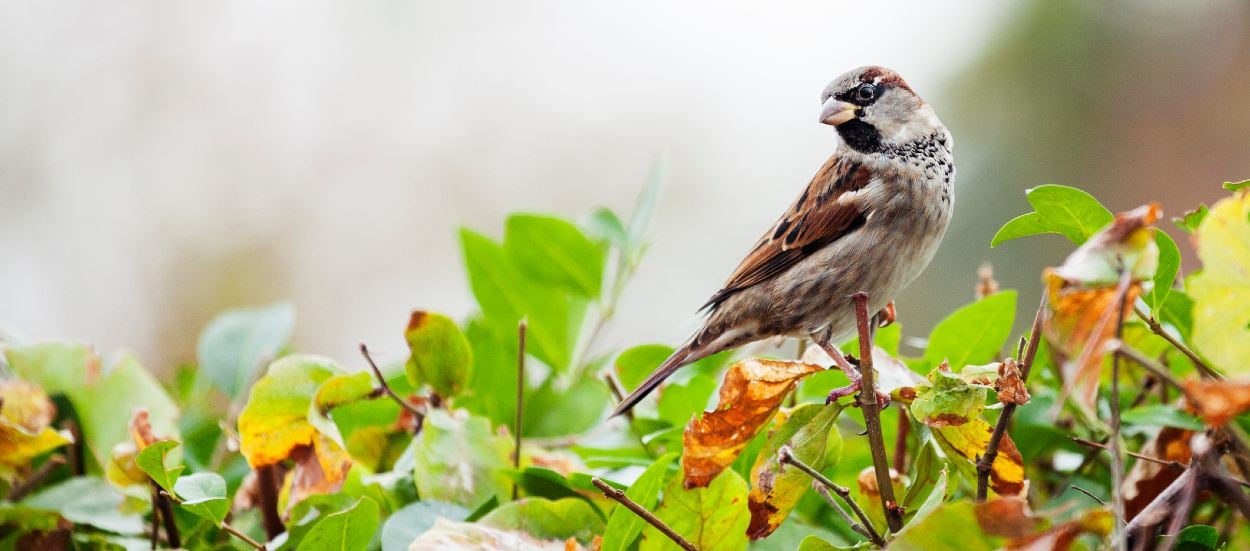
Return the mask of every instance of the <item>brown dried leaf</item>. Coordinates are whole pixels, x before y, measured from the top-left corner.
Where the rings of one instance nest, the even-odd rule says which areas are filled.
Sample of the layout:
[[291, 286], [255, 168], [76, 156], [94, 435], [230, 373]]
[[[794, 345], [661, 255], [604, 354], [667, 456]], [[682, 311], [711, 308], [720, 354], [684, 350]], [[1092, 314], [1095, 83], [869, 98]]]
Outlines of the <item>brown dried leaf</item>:
[[998, 377], [994, 382], [993, 386], [998, 395], [998, 399], [1001, 403], [1021, 405], [1028, 403], [1030, 396], [1024, 383], [1018, 362], [1010, 358], [999, 364]]
[[[1123, 482], [1122, 491], [1125, 501], [1125, 511], [1126, 519], [1131, 520], [1152, 501], [1180, 475], [1183, 471], [1149, 461], [1138, 460], [1130, 469]], [[1173, 427], [1163, 427], [1156, 435], [1145, 443], [1139, 452], [1144, 455], [1177, 462], [1187, 466], [1192, 456], [1190, 441], [1195, 432]]]
[[138, 408], [133, 413], [129, 426], [130, 433], [138, 450], [142, 450], [159, 439], [153, 434], [148, 411], [146, 408]]
[[1238, 381], [1190, 380], [1185, 382], [1186, 391], [1197, 400], [1197, 413], [1203, 417], [1208, 426], [1215, 427], [1221, 426], [1237, 415], [1250, 408], [1250, 382]]
[[722, 471], [731, 464], [746, 445], [764, 426], [778, 409], [786, 396], [804, 376], [824, 370], [818, 365], [799, 362], [759, 359], [747, 359], [734, 364], [726, 373], [720, 390], [717, 408], [691, 420], [684, 433], [682, 458], [685, 488], [705, 487]]
[[1114, 520], [1111, 512], [1105, 509], [1094, 509], [1084, 513], [1077, 519], [1063, 524], [1041, 533], [1009, 541], [1006, 547], [1009, 551], [1068, 551], [1077, 537], [1084, 533], [1092, 533], [1104, 538], [1111, 533]]
[[1034, 517], [1026, 499], [1022, 497], [1001, 497], [976, 505], [975, 513], [978, 524], [983, 531], [989, 534], [1014, 539], [1025, 538], [1035, 533], [1041, 526], [1043, 520]]
[[341, 488], [352, 465], [351, 457], [328, 438], [319, 433], [313, 439], [311, 446], [301, 446], [294, 449], [290, 457], [294, 461], [288, 510], [307, 497], [313, 495], [335, 493]]

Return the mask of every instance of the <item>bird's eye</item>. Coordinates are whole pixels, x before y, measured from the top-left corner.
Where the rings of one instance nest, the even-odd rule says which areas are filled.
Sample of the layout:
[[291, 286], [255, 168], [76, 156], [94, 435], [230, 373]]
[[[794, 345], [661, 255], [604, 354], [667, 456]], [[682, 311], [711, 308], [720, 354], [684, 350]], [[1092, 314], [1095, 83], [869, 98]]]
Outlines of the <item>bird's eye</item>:
[[857, 89], [856, 94], [858, 100], [867, 101], [873, 99], [875, 94], [875, 90], [873, 86], [869, 84], [865, 84]]

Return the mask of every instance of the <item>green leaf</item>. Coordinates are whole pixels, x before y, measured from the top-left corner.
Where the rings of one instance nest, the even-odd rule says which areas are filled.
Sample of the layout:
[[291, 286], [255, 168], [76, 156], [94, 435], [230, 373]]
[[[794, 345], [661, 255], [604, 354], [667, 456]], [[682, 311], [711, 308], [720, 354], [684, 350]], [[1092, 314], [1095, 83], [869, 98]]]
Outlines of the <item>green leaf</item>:
[[646, 233], [653, 217], [662, 187], [667, 179], [668, 169], [668, 161], [666, 153], [659, 153], [653, 162], [645, 184], [636, 202], [628, 224], [628, 231], [632, 260], [636, 262], [638, 256], [645, 247], [647, 238]]
[[1194, 300], [1187, 294], [1178, 290], [1172, 290], [1163, 304], [1159, 316], [1159, 320], [1175, 327], [1185, 341], [1190, 341], [1193, 323]]
[[1223, 189], [1231, 191], [1239, 191], [1248, 187], [1250, 187], [1250, 180], [1244, 180], [1239, 182], [1225, 182], [1223, 185]]
[[933, 427], [960, 425], [979, 417], [983, 409], [988, 391], [988, 386], [970, 384], [957, 374], [935, 367], [927, 377], [931, 385], [921, 386], [916, 389], [916, 396], [909, 409], [913, 416], [919, 421]]
[[686, 383], [677, 383], [671, 382], [664, 386], [660, 393], [658, 408], [660, 418], [675, 426], [684, 427], [694, 415], [704, 411], [707, 406], [709, 399], [716, 390], [717, 384], [715, 380], [706, 375], [694, 375]]
[[595, 535], [603, 532], [603, 521], [585, 500], [574, 498], [566, 498], [553, 501], [544, 498], [529, 497], [506, 503], [480, 519], [480, 523], [499, 528], [526, 532], [536, 538], [566, 540], [571, 537], [584, 544], [588, 544], [594, 539]]
[[998, 537], [988, 535], [980, 528], [975, 515], [975, 505], [969, 501], [959, 501], [940, 505], [924, 518], [907, 524], [891, 542], [889, 547], [891, 551], [990, 551], [1001, 547], [1003, 540]]
[[1166, 300], [1171, 291], [1172, 286], [1179, 271], [1181, 260], [1181, 253], [1173, 239], [1164, 231], [1156, 229], [1154, 233], [1155, 241], [1159, 251], [1158, 264], [1153, 280], [1153, 287], [1149, 295], [1144, 298], [1150, 306], [1152, 312], [1157, 313]]
[[202, 332], [197, 345], [197, 357], [200, 369], [214, 385], [231, 397], [237, 396], [245, 390], [257, 371], [274, 359], [287, 344], [293, 331], [295, 319], [295, 309], [290, 303], [278, 303], [256, 308], [246, 308], [227, 311], [214, 318]]
[[[679, 454], [674, 452], [663, 455], [650, 465], [626, 491], [626, 496], [636, 503], [649, 510], [654, 508], [659, 499], [659, 493], [664, 482], [668, 477], [668, 468]], [[625, 551], [641, 533], [645, 524], [644, 520], [624, 507], [615, 507], [609, 519], [604, 534], [601, 551]]]
[[410, 381], [416, 388], [428, 383], [440, 396], [449, 397], [458, 395], [465, 382], [469, 380], [472, 361], [469, 343], [455, 322], [445, 315], [423, 311], [413, 311], [405, 333], [405, 337], [411, 353], [405, 367]]
[[590, 298], [598, 297], [601, 289], [605, 258], [605, 251], [585, 236], [576, 226], [560, 218], [526, 214], [517, 214], [509, 217], [505, 223], [504, 250], [513, 263], [525, 274], [536, 281], [566, 289]]
[[267, 372], [250, 390], [248, 400], [240, 414], [238, 424], [240, 434], [241, 452], [252, 466], [271, 465], [287, 459], [295, 448], [310, 444], [317, 430], [308, 420], [309, 409], [314, 405], [314, 397], [323, 383], [335, 376], [345, 374], [343, 370], [327, 358], [305, 355], [285, 356], [272, 363]]
[[818, 470], [831, 466], [826, 463], [828, 447], [841, 448], [841, 437], [834, 424], [842, 408], [836, 404], [805, 404], [794, 409], [781, 425], [772, 431], [756, 459], [751, 472], [752, 488], [748, 497], [751, 520], [746, 533], [751, 539], [758, 540], [768, 536], [781, 525], [811, 487], [811, 477], [797, 468], [782, 468], [779, 452], [782, 446], [789, 446], [796, 458]]
[[523, 429], [523, 435], [531, 437], [554, 437], [583, 433], [599, 425], [609, 404], [610, 392], [601, 380], [591, 377], [573, 380], [568, 388], [560, 388], [554, 378], [548, 378], [539, 388], [526, 393]]
[[673, 348], [662, 344], [647, 344], [633, 347], [620, 353], [616, 359], [615, 364], [616, 372], [622, 386], [628, 391], [635, 388], [673, 352]]
[[[745, 532], [750, 520], [750, 514], [747, 508], [747, 489], [745, 481], [735, 472], [727, 469], [717, 476], [707, 487], [687, 490], [683, 486], [683, 477], [680, 473], [672, 479], [665, 489], [663, 501], [655, 513], [659, 519], [702, 551], [740, 551], [746, 548], [748, 541]], [[640, 551], [652, 551], [681, 549], [657, 529], [649, 525], [644, 529]]]
[[390, 516], [383, 525], [381, 536], [382, 551], [407, 551], [413, 541], [431, 528], [437, 519], [442, 518], [454, 521], [462, 521], [468, 516], [469, 511], [457, 505], [433, 501], [419, 501], [401, 508]]
[[804, 538], [797, 549], [797, 551], [836, 551], [842, 549], [832, 544], [817, 536], [811, 535]]
[[334, 549], [342, 551], [363, 551], [367, 549], [379, 524], [379, 505], [369, 498], [360, 498], [356, 503], [346, 510], [330, 514], [315, 523], [302, 540], [297, 549], [301, 550], [319, 550]]
[[916, 511], [915, 514], [909, 522], [918, 522], [926, 518], [944, 502], [946, 498], [948, 479], [947, 469], [943, 467], [938, 476], [933, 488], [926, 499]]
[[1026, 198], [1036, 211], [1010, 220], [992, 239], [991, 246], [995, 246], [1003, 242], [1025, 236], [1046, 233], [1057, 233], [1063, 235], [1076, 244], [1080, 244], [1113, 220], [1114, 216], [1092, 196], [1077, 188], [1055, 185], [1044, 185], [1027, 190]]
[[85, 382], [94, 378], [94, 372], [99, 369], [100, 359], [89, 346], [75, 343], [53, 341], [22, 346], [6, 345], [3, 351], [8, 365], [22, 379], [36, 383], [48, 393], [69, 395], [83, 386]]
[[1219, 533], [1213, 526], [1205, 525], [1192, 525], [1186, 527], [1180, 531], [1177, 537], [1175, 550], [1180, 551], [1205, 551], [1209, 550], [1213, 551], [1219, 548], [1218, 542], [1219, 538]]
[[994, 360], [1010, 335], [1015, 315], [1017, 293], [1013, 290], [1005, 290], [988, 296], [955, 311], [937, 324], [930, 335], [924, 357], [925, 370], [935, 367], [945, 359], [957, 370], [967, 365], [985, 364]]
[[227, 489], [225, 480], [215, 473], [204, 472], [191, 474], [177, 479], [174, 485], [174, 493], [181, 499], [180, 506], [199, 517], [209, 520], [216, 526], [221, 523], [229, 512], [231, 504], [227, 496]]
[[1121, 413], [1121, 421], [1126, 424], [1137, 425], [1157, 426], [1161, 427], [1167, 426], [1197, 431], [1204, 430], [1204, 425], [1199, 419], [1172, 406], [1164, 404], [1154, 404], [1129, 409]]
[[414, 441], [413, 455], [414, 463], [413, 477], [419, 494], [423, 499], [447, 502], [473, 508], [497, 495], [510, 490], [512, 484], [499, 470], [508, 467], [512, 445], [507, 437], [493, 431], [487, 419], [467, 415], [462, 411], [452, 414], [436, 408], [426, 417], [421, 434]]
[[589, 219], [588, 230], [596, 237], [607, 241], [622, 251], [627, 250], [630, 245], [626, 228], [616, 213], [607, 208], [601, 207], [593, 212]]
[[366, 372], [359, 372], [348, 375], [334, 375], [324, 380], [317, 389], [309, 406], [306, 419], [319, 432], [327, 436], [342, 448], [347, 448], [339, 427], [329, 416], [334, 408], [361, 400], [373, 392], [373, 375]]
[[104, 530], [127, 535], [141, 534], [144, 530], [143, 518], [137, 514], [123, 512], [123, 496], [104, 480], [98, 477], [76, 477], [44, 490], [39, 493], [24, 500], [23, 505], [33, 508], [50, 510], [59, 512], [65, 519], [78, 524], [88, 524]]
[[1239, 376], [1250, 372], [1250, 348], [1244, 344], [1250, 341], [1250, 193], [1243, 192], [1217, 202], [1198, 230], [1197, 252], [1203, 263], [1203, 270], [1189, 279], [1187, 290], [1194, 300], [1192, 343], [1214, 366], [1231, 376]]
[[1185, 212], [1182, 217], [1177, 217], [1173, 218], [1173, 222], [1180, 228], [1188, 233], [1195, 233], [1201, 224], [1209, 213], [1209, 209], [1206, 204], [1201, 204], [1194, 209]]
[[135, 459], [136, 465], [162, 488], [168, 491], [174, 491], [174, 484], [185, 467], [181, 466], [166, 468], [166, 458], [170, 450], [175, 448], [180, 444], [176, 441], [170, 440], [159, 440], [139, 451]]

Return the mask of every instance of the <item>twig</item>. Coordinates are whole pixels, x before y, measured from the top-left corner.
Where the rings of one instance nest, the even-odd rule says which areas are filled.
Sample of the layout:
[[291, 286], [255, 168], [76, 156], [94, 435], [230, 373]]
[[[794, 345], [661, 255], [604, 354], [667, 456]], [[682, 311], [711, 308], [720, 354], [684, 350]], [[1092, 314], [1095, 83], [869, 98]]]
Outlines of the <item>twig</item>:
[[72, 435], [73, 441], [66, 449], [68, 463], [74, 476], [81, 476], [85, 475], [84, 446], [81, 430], [78, 424], [72, 420], [67, 419], [61, 424], [61, 428], [68, 431]]
[[[1110, 450], [1112, 458], [1111, 469], [1112, 479], [1111, 484], [1112, 508], [1114, 517], [1113, 532], [1113, 541], [1116, 548], [1123, 551], [1127, 551], [1127, 538], [1123, 528], [1125, 516], [1125, 504], [1121, 490], [1125, 474], [1121, 448], [1120, 387], [1120, 356], [1112, 353], [1111, 393], [1110, 402], [1111, 423]], [[1117, 289], [1115, 338], [1117, 342], [1122, 342], [1127, 293], [1131, 280], [1131, 271], [1122, 268], [1121, 280]]]
[[[1131, 451], [1125, 451], [1124, 454], [1131, 457], [1145, 461], [1162, 465], [1177, 470], [1184, 470], [1188, 468], [1185, 465], [1176, 461], [1163, 459]], [[1070, 439], [1078, 444], [1085, 446], [1102, 450], [1110, 451], [1111, 449], [1109, 445], [1074, 436]]]
[[593, 477], [591, 481], [595, 486], [601, 490], [604, 496], [619, 503], [659, 530], [686, 551], [699, 551], [696, 547], [645, 508], [628, 498], [623, 491], [613, 487], [597, 477]]
[[373, 359], [366, 345], [362, 342], [359, 346], [362, 355], [372, 370], [383, 391], [404, 409], [416, 416], [417, 419], [424, 419], [425, 415], [421, 410], [401, 397], [390, 387], [381, 371]]
[[258, 542], [249, 536], [230, 525], [224, 522], [219, 525], [221, 529], [231, 535], [243, 541], [257, 551], [266, 551], [266, 546]]
[[1190, 348], [1166, 331], [1158, 321], [1152, 316], [1139, 307], [1135, 307], [1135, 312], [1139, 318], [1143, 320], [1154, 334], [1158, 335], [1187, 357], [1204, 376], [1214, 379], [1224, 379], [1224, 376], [1216, 371], [1208, 365]]
[[182, 548], [181, 541], [174, 514], [170, 495], [160, 488], [155, 482], [149, 479], [149, 483], [152, 485], [155, 497], [153, 517], [154, 521], [153, 531], [156, 531], [156, 510], [160, 511], [160, 517], [163, 522], [167, 542], [170, 547], [174, 549]]
[[285, 528], [278, 513], [278, 483], [274, 465], [264, 465], [256, 468], [258, 480], [260, 503], [263, 523], [267, 537], [271, 540], [284, 532]]
[[[521, 447], [523, 419], [523, 399], [525, 384], [526, 331], [528, 326], [525, 320], [521, 320], [518, 324], [517, 384], [516, 391], [516, 410], [514, 432], [514, 469], [519, 470], [521, 461]], [[519, 491], [519, 481], [513, 483], [512, 500], [516, 501]]]
[[817, 481], [813, 480], [812, 487], [826, 502], [847, 524], [853, 531], [871, 539], [870, 535], [866, 528], [851, 516], [839, 502], [835, 500], [829, 489]]
[[1089, 491], [1083, 488], [1073, 484], [1068, 486], [1069, 487], [1082, 493], [1101, 505], [1105, 505], [1104, 501], [1093, 494]]
[[1120, 340], [1111, 344], [1113, 354], [1127, 358], [1145, 369], [1161, 381], [1178, 389], [1190, 404], [1196, 407], [1198, 402], [1195, 396], [1188, 392], [1184, 385], [1169, 372], [1166, 368]]
[[910, 427], [910, 416], [907, 410], [907, 406], [903, 405], [898, 408], [898, 424], [893, 459], [893, 467], [897, 472], [902, 473], [906, 471], [907, 449], [907, 440]]
[[[823, 475], [818, 471], [795, 457], [789, 446], [782, 446], [778, 451], [780, 463], [791, 465], [797, 468], [812, 477], [814, 481], [831, 490], [839, 496], [859, 519], [859, 523], [864, 530], [864, 534], [875, 544], [881, 547], [885, 547], [885, 541], [876, 530], [863, 510], [851, 496], [849, 488], [837, 484]], [[856, 524], [852, 523], [852, 530]]]
[[1161, 492], [1124, 527], [1124, 533], [1132, 533], [1140, 529], [1156, 524], [1165, 518], [1169, 502], [1183, 490], [1195, 476], [1194, 469], [1186, 469], [1183, 473]]
[[1181, 496], [1178, 504], [1171, 512], [1172, 518], [1165, 532], [1167, 536], [1159, 547], [1160, 551], [1171, 551], [1176, 544], [1178, 534], [1184, 527], [1194, 503], [1198, 489], [1199, 477], [1194, 477], [1187, 486]]
[[[1005, 405], [999, 417], [984, 454], [978, 459], [976, 467], [977, 473], [977, 481], [976, 498], [978, 502], [984, 502], [988, 498], [989, 480], [993, 464], [996, 460], [1001, 442], [1018, 404], [1010, 403]], [[1040, 344], [1042, 317], [1046, 302], [1046, 297], [1044, 292], [1030, 332], [1029, 339], [1022, 356], [1018, 352], [1018, 356], [1022, 358], [1021, 371], [1021, 383], [1026, 384]]]
[[858, 292], [852, 296], [856, 311], [860, 353], [859, 369], [861, 377], [861, 384], [858, 400], [863, 414], [882, 506], [889, 530], [896, 533], [903, 528], [903, 512], [895, 498], [880, 420], [880, 407], [878, 402], [872, 358], [873, 338], [867, 305], [869, 296], [864, 292]]
[[14, 485], [7, 494], [6, 499], [11, 502], [18, 502], [49, 477], [56, 468], [66, 463], [66, 458], [61, 455], [53, 455], [46, 460], [43, 464], [28, 477], [24, 480]]
[[157, 487], [149, 478], [150, 493], [151, 500], [153, 504], [151, 529], [150, 538], [150, 550], [155, 551], [159, 548], [160, 530], [160, 523], [161, 509], [155, 505], [158, 501]]

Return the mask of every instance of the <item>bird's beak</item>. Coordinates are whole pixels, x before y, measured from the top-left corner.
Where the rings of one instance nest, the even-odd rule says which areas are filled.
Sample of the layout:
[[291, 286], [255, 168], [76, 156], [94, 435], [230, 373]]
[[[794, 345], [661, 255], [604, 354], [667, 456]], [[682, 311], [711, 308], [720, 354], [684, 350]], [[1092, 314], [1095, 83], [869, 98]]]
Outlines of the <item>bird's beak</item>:
[[833, 126], [837, 126], [856, 118], [856, 114], [857, 106], [847, 102], [840, 101], [831, 96], [823, 105], [819, 117], [821, 123]]

